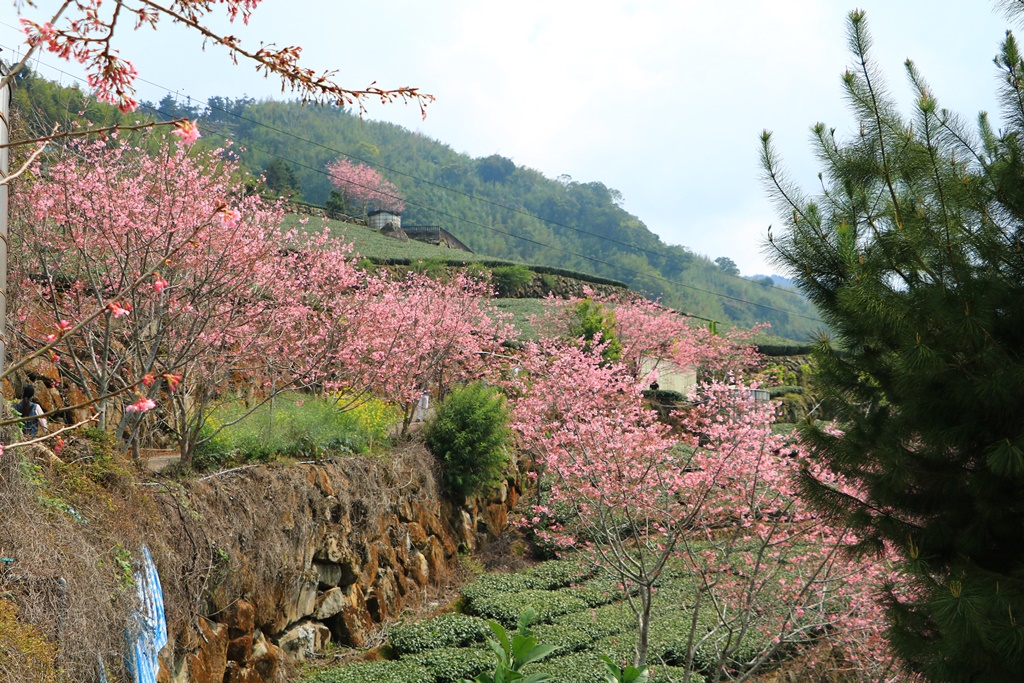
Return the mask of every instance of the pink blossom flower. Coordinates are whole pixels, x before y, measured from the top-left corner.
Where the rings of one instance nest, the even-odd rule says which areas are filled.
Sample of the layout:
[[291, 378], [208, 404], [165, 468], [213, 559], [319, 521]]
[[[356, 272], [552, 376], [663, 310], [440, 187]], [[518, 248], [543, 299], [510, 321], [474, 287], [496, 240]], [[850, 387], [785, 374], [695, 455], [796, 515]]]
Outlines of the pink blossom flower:
[[178, 136], [181, 143], [187, 146], [191, 146], [201, 137], [196, 123], [188, 120], [175, 122], [175, 129], [172, 134]]
[[144, 374], [144, 376], [142, 381], [143, 385], [147, 387], [151, 387], [155, 383], [156, 379], [152, 374]]
[[141, 397], [134, 403], [125, 407], [125, 412], [130, 413], [143, 413], [150, 410], [156, 406], [155, 402], [152, 399]]
[[168, 286], [168, 282], [164, 280], [160, 277], [159, 272], [154, 274], [155, 279], [153, 283], [153, 286], [156, 293], [159, 294]]
[[238, 224], [241, 218], [241, 214], [238, 209], [225, 206], [215, 214], [214, 220], [218, 226], [229, 229], [234, 229]]
[[182, 376], [168, 373], [162, 375], [167, 383], [170, 390], [172, 391], [176, 390], [182, 379]]
[[114, 318], [120, 318], [129, 315], [132, 310], [132, 306], [129, 302], [122, 306], [122, 305], [116, 302], [112, 302], [107, 306]]

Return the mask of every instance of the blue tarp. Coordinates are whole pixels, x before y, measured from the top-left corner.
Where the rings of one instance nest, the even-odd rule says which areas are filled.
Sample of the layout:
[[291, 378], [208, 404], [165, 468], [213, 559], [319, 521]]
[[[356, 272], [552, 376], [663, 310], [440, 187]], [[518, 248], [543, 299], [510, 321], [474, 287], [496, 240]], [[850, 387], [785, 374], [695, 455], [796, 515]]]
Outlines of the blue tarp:
[[143, 559], [141, 567], [134, 577], [139, 603], [139, 609], [128, 632], [127, 668], [135, 683], [155, 683], [158, 670], [158, 654], [168, 641], [163, 595], [158, 572], [148, 548], [143, 546], [142, 551]]

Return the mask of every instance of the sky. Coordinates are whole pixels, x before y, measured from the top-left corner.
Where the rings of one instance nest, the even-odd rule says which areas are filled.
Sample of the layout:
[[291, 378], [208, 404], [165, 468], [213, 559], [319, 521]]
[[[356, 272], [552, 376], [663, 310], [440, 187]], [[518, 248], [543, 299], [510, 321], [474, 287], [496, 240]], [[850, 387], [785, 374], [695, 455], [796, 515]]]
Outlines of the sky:
[[[303, 46], [302, 64], [318, 70], [337, 69], [337, 81], [348, 88], [415, 86], [437, 97], [423, 120], [416, 106], [370, 104], [364, 117], [397, 123], [476, 157], [498, 153], [553, 178], [565, 174], [580, 182], [599, 181], [623, 194], [624, 206], [664, 240], [706, 256], [731, 258], [745, 275], [776, 273], [763, 251], [768, 225], [780, 222], [760, 181], [759, 136], [767, 128], [794, 179], [813, 192], [819, 168], [810, 145], [810, 127], [818, 120], [849, 134], [854, 126], [842, 100], [841, 75], [853, 62], [846, 43], [847, 13], [855, 8], [865, 9], [874, 43], [873, 55], [890, 91], [908, 112], [911, 99], [903, 64], [910, 57], [930, 84], [940, 104], [973, 120], [981, 109], [995, 113], [996, 72], [992, 60], [1010, 23], [989, 1], [936, 0], [750, 0], [726, 3], [686, 0], [520, 0], [512, 3], [463, 0], [377, 0], [370, 2], [263, 0], [246, 27], [212, 19], [211, 26], [232, 33], [251, 48], [262, 42]], [[263, 79], [248, 62], [233, 65], [225, 51], [164, 20], [155, 31], [146, 28], [116, 36], [115, 46], [140, 72], [139, 98], [157, 102], [169, 91], [204, 102], [209, 96], [283, 99], [279, 81]], [[0, 45], [8, 59], [19, 43], [17, 4], [0, 2]], [[73, 76], [59, 76], [49, 65], [79, 76], [81, 71], [50, 54], [34, 65], [42, 76], [72, 84]], [[43, 22], [57, 3], [39, 0], [36, 8], [22, 6], [23, 15]]]

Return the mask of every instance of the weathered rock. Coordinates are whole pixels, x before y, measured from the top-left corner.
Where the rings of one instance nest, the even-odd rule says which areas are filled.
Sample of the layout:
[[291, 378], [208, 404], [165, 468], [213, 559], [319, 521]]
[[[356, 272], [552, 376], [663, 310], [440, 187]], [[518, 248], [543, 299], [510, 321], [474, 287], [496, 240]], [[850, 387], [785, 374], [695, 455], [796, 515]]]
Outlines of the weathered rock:
[[376, 544], [365, 543], [362, 548], [362, 556], [363, 562], [361, 571], [358, 578], [361, 586], [365, 592], [371, 588], [376, 580], [380, 566], [378, 550]]
[[465, 550], [473, 550], [476, 546], [476, 539], [472, 516], [464, 509], [460, 509], [455, 527], [456, 534], [458, 539], [459, 547]]
[[316, 601], [316, 605], [312, 613], [313, 618], [320, 620], [325, 620], [337, 614], [350, 604], [350, 600], [343, 589], [336, 587], [327, 591], [318, 597]]
[[426, 587], [429, 582], [430, 577], [430, 573], [428, 561], [424, 554], [419, 552], [416, 552], [409, 557], [409, 563], [406, 569], [409, 577], [421, 588]]
[[317, 573], [319, 583], [328, 588], [346, 585], [353, 583], [357, 577], [351, 571], [351, 567], [328, 562], [314, 562], [313, 567]]
[[427, 540], [428, 536], [424, 528], [419, 523], [413, 522], [409, 522], [407, 526], [408, 538], [412, 545], [421, 550], [426, 547]]
[[280, 602], [270, 630], [270, 635], [275, 635], [283, 630], [287, 626], [312, 613], [315, 606], [317, 595], [317, 581], [301, 578], [288, 589]]
[[379, 567], [394, 568], [397, 561], [394, 549], [386, 539], [382, 539], [375, 542], [376, 553]]
[[498, 503], [487, 506], [484, 516], [487, 531], [490, 535], [495, 536], [499, 535], [506, 528], [508, 520], [508, 511], [507, 506]]
[[235, 662], [243, 664], [248, 661], [252, 657], [253, 647], [253, 636], [251, 632], [247, 634], [229, 641], [227, 652], [227, 659], [231, 662]]
[[326, 626], [316, 621], [306, 620], [288, 629], [278, 640], [278, 646], [295, 661], [304, 661], [306, 657], [322, 649], [330, 642], [331, 632]]
[[327, 623], [336, 642], [353, 647], [363, 647], [367, 640], [367, 631], [372, 625], [372, 621], [368, 612], [363, 594], [358, 585], [352, 585], [349, 590], [349, 604], [339, 613], [330, 619]]
[[186, 655], [186, 663], [189, 683], [222, 683], [227, 663], [228, 631], [228, 626], [200, 618], [198, 625], [198, 634], [193, 640], [197, 647]]
[[291, 669], [287, 655], [283, 650], [276, 645], [268, 641], [262, 633], [257, 632], [258, 636], [254, 639], [253, 648], [253, 654], [249, 666], [257, 671], [265, 683], [283, 683], [287, 681]]
[[448, 567], [444, 550], [441, 543], [435, 535], [428, 538], [427, 546], [421, 554], [425, 557], [428, 569], [428, 578], [432, 577], [435, 582], [439, 582], [445, 579], [448, 573]]
[[49, 412], [59, 410], [65, 408], [65, 403], [59, 391], [56, 387], [43, 386], [39, 387], [37, 381], [36, 399], [45, 412]]
[[515, 508], [520, 496], [520, 490], [515, 486], [510, 486], [508, 490], [507, 499], [505, 500], [506, 508], [510, 510]]
[[243, 667], [238, 663], [233, 661], [229, 661], [225, 672], [224, 683], [264, 683], [264, 679], [254, 667]]
[[347, 538], [343, 536], [336, 530], [332, 530], [324, 538], [314, 553], [313, 560], [321, 562], [349, 565], [354, 573], [358, 573], [360, 563], [357, 555], [348, 544]]
[[223, 612], [221, 621], [229, 627], [229, 635], [233, 638], [237, 638], [245, 634], [251, 634], [255, 628], [255, 607], [248, 601], [243, 599], [239, 599], [235, 601]]
[[42, 379], [47, 381], [50, 385], [59, 385], [61, 381], [61, 377], [60, 372], [57, 366], [49, 360], [40, 356], [31, 359], [24, 365], [22, 369], [32, 382]]
[[[386, 509], [373, 508], [374, 501], [360, 496], [344, 466], [329, 463], [301, 469], [287, 487], [276, 488], [265, 509], [249, 509], [234, 530], [237, 545], [230, 560], [237, 593], [249, 599], [234, 599], [231, 593], [220, 593], [214, 605], [224, 633], [217, 636], [224, 652], [219, 661], [199, 639], [182, 649], [193, 651], [187, 664], [207, 678], [180, 680], [165, 677], [160, 683], [204, 683], [221, 665], [219, 683], [250, 683], [282, 681], [292, 672], [292, 661], [299, 661], [333, 641], [353, 647], [365, 647], [371, 627], [399, 615], [406, 604], [419, 602], [427, 586], [446, 581], [458, 550], [475, 548], [484, 535], [497, 535], [506, 527], [508, 506], [520, 495], [515, 481], [510, 480], [487, 496], [476, 496], [464, 501], [438, 501], [416, 489], [387, 496]], [[269, 581], [261, 575], [270, 559], [254, 553], [267, 523], [276, 536], [295, 539], [294, 545], [280, 545], [281, 569], [278, 579]], [[266, 479], [252, 478], [252, 486], [266, 485]], [[225, 515], [234, 513], [229, 504], [222, 504]], [[210, 666], [198, 660], [214, 660]], [[229, 495], [217, 499], [234, 501]]]

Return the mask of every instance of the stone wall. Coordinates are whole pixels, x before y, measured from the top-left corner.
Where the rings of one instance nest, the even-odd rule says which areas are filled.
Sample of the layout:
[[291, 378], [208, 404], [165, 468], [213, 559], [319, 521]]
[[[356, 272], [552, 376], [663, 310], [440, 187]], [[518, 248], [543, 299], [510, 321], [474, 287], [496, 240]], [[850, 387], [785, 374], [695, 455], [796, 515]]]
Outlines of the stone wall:
[[[286, 468], [253, 468], [186, 485], [184, 492], [160, 498], [169, 515], [184, 494], [189, 508], [200, 515], [194, 533], [200, 532], [224, 559], [218, 582], [207, 590], [202, 618], [176, 627], [177, 639], [162, 652], [160, 680], [164, 683], [255, 683], [290, 680], [294, 664], [331, 643], [360, 647], [366, 645], [374, 627], [419, 604], [431, 589], [448, 584], [460, 551], [471, 551], [506, 528], [508, 512], [519, 498], [519, 481], [511, 477], [490, 495], [452, 503], [439, 495], [432, 457], [417, 445], [392, 459], [357, 458]], [[167, 595], [186, 594], [160, 569]], [[158, 547], [154, 554], [159, 570], [161, 553], [175, 552], [169, 547]]]

